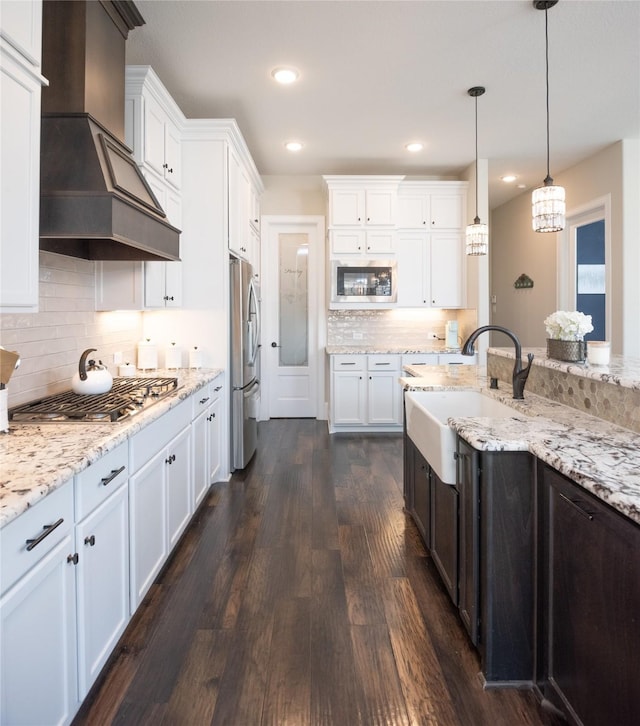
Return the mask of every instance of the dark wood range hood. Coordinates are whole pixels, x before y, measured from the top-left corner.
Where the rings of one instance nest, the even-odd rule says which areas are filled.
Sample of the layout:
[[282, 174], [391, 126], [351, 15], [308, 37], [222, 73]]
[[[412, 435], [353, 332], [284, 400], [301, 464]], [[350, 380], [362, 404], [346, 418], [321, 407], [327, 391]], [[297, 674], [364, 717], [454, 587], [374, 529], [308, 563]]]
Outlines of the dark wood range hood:
[[40, 249], [76, 257], [97, 260], [179, 260], [179, 230], [171, 225], [124, 142], [125, 62], [125, 44], [129, 31], [145, 23], [133, 2], [126, 0], [46, 0], [43, 4], [43, 74], [50, 82], [42, 92]]

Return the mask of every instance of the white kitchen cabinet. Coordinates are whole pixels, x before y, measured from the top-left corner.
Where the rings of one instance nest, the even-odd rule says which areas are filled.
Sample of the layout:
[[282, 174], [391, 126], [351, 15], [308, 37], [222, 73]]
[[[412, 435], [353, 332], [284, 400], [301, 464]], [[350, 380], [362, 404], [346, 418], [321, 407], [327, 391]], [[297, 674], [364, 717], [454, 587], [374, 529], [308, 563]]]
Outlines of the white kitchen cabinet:
[[182, 167], [181, 154], [181, 127], [184, 118], [175, 103], [151, 68], [143, 66], [126, 66], [126, 98], [132, 105], [132, 117], [127, 114], [126, 119], [135, 125], [135, 130], [125, 123], [127, 142], [132, 148], [137, 162], [153, 172], [161, 179], [176, 190], [181, 188]]
[[260, 216], [259, 212], [260, 196], [258, 191], [252, 183], [250, 174], [237, 149], [231, 143], [228, 147], [228, 202], [229, 206], [228, 247], [230, 252], [237, 256], [250, 262], [256, 271], [260, 271], [260, 249], [259, 242]]
[[182, 304], [182, 262], [144, 262], [144, 305], [146, 309], [159, 308], [180, 308]]
[[41, 75], [41, 43], [42, 3], [38, 0], [23, 2], [3, 2], [0, 17], [1, 28], [0, 47], [0, 157], [2, 212], [0, 219], [0, 312], [35, 312], [38, 308], [39, 211], [40, 201], [40, 133], [41, 87], [47, 83]]
[[395, 227], [397, 187], [396, 183], [380, 186], [372, 178], [366, 182], [360, 181], [333, 182], [328, 180], [329, 190], [329, 227], [350, 226], [365, 227], [372, 226]]
[[148, 590], [175, 543], [184, 529], [193, 510], [192, 499], [190, 424], [191, 420], [191, 400], [186, 400], [130, 439], [129, 460], [130, 473], [129, 486], [130, 529], [130, 585], [131, 613], [135, 610]]
[[398, 236], [398, 307], [424, 307], [457, 308], [464, 306], [464, 274], [462, 240], [461, 235], [453, 233], [434, 233], [401, 231]]
[[466, 202], [467, 182], [409, 182], [401, 183], [398, 195], [398, 211], [397, 220], [399, 229], [407, 229], [454, 230], [459, 231], [463, 230]]
[[78, 631], [78, 683], [80, 700], [86, 696], [129, 621], [129, 537], [128, 514], [128, 486], [126, 480], [104, 500], [97, 509], [76, 525], [76, 551], [79, 555], [77, 574]]
[[192, 441], [193, 453], [194, 509], [198, 506], [205, 496], [211, 484], [216, 481], [220, 471], [221, 461], [221, 436], [222, 430], [221, 423], [222, 401], [221, 397], [222, 385], [214, 381], [192, 397], [193, 401]]
[[401, 411], [401, 392], [398, 380], [401, 374], [401, 357], [397, 355], [359, 355], [331, 355], [332, 361], [330, 415], [331, 431], [350, 431], [371, 428], [379, 430], [395, 430], [402, 424]]
[[0, 530], [2, 565], [2, 594], [0, 601], [1, 658], [0, 665], [0, 723], [15, 726], [22, 724], [65, 724], [70, 722], [78, 706], [77, 679], [77, 651], [75, 570], [73, 520], [73, 482], [69, 481]]

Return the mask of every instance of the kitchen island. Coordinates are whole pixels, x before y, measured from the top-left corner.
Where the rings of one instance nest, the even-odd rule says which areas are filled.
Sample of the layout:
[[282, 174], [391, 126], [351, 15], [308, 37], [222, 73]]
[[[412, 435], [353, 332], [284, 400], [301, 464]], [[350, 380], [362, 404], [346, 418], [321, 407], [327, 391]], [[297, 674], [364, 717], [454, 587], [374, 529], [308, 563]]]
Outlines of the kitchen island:
[[[562, 712], [571, 723], [597, 726], [603, 723], [634, 724], [640, 721], [640, 700], [635, 677], [640, 670], [640, 631], [636, 617], [640, 606], [640, 433], [584, 410], [605, 411], [611, 420], [618, 406], [627, 425], [635, 425], [638, 361], [614, 359], [606, 371], [548, 359], [540, 350], [537, 368], [532, 370], [532, 388], [567, 394], [571, 406], [525, 389], [524, 400], [513, 400], [510, 379], [514, 352], [490, 348], [487, 368], [451, 373], [448, 367], [408, 367], [401, 383], [404, 391], [474, 389], [513, 408], [513, 416], [494, 418], [451, 417], [448, 424], [457, 434], [457, 474], [455, 486], [445, 485], [411, 439], [405, 435], [405, 505], [412, 514], [473, 643], [479, 651], [486, 687], [532, 687], [542, 701]], [[490, 388], [491, 378], [499, 378], [498, 390]]]

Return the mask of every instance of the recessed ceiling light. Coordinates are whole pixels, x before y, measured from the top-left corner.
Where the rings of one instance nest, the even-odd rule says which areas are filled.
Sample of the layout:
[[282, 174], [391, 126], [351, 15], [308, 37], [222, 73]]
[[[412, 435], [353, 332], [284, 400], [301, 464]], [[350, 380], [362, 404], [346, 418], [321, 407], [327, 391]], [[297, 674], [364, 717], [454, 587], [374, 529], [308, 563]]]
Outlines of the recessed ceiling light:
[[298, 152], [299, 151], [303, 148], [303, 144], [301, 142], [297, 141], [290, 141], [285, 143], [285, 148], [290, 151], [294, 152]]
[[405, 145], [405, 149], [408, 151], [413, 153], [421, 151], [423, 148], [423, 144], [419, 142], [410, 142]]
[[284, 85], [293, 83], [298, 79], [300, 74], [296, 69], [289, 67], [278, 67], [273, 70], [271, 74], [274, 79], [279, 83]]
[[518, 190], [519, 189], [526, 189], [526, 184], [522, 183], [521, 183], [517, 185]]
[[505, 175], [501, 177], [500, 177], [502, 181], [506, 183], [510, 183], [516, 180], [518, 176], [511, 174], [507, 175]]

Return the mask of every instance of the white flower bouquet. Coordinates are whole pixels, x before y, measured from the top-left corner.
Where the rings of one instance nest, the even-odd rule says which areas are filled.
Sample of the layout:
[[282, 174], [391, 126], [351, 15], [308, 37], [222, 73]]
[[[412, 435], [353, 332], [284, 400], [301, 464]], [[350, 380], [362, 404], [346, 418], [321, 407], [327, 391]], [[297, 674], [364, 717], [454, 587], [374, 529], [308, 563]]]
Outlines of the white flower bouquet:
[[592, 317], [577, 311], [556, 311], [544, 320], [544, 324], [546, 329], [547, 337], [554, 340], [581, 341], [584, 339], [584, 335], [593, 331]]

